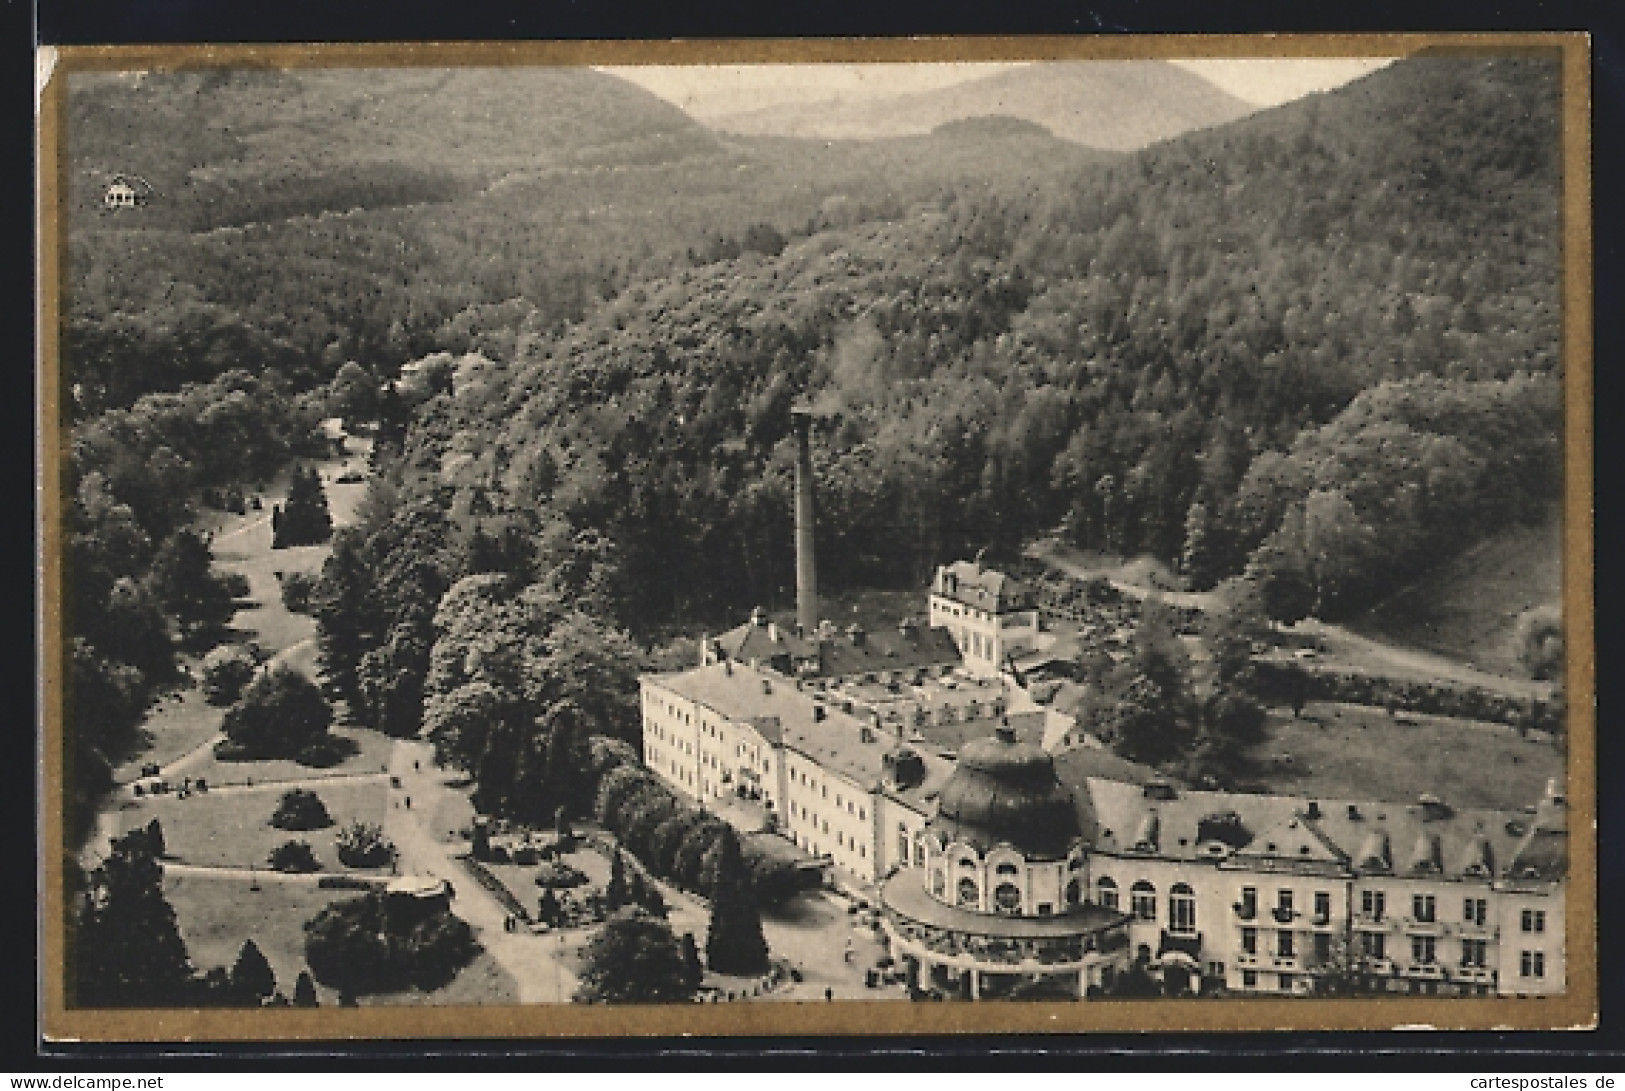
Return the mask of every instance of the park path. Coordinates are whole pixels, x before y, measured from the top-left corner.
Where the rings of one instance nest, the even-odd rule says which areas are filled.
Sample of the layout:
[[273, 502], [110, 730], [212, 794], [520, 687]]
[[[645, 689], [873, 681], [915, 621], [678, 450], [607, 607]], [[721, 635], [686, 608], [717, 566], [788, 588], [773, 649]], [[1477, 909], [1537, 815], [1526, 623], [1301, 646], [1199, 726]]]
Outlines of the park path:
[[437, 839], [423, 824], [437, 811], [437, 796], [456, 791], [445, 784], [446, 776], [433, 762], [433, 746], [418, 740], [397, 740], [391, 757], [390, 774], [401, 786], [390, 791], [390, 805], [386, 813], [385, 832], [397, 849], [400, 872], [450, 880], [456, 890], [451, 910], [473, 928], [480, 943], [517, 984], [520, 1004], [567, 1003], [578, 987], [576, 976], [560, 959], [566, 936], [562, 933], [539, 935], [524, 931], [508, 932], [503, 926], [509, 915], [506, 908], [453, 858], [451, 846]]

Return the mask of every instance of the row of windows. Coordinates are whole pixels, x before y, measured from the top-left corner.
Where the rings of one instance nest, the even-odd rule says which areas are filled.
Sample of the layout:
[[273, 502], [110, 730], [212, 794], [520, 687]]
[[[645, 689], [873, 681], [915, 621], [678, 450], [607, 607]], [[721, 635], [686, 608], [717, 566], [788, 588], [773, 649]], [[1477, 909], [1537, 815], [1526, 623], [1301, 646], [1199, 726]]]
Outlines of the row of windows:
[[[1297, 935], [1292, 929], [1282, 929], [1275, 932], [1275, 945], [1274, 956], [1280, 958], [1292, 958], [1297, 956]], [[1325, 933], [1317, 933], [1312, 936], [1312, 949], [1317, 960], [1326, 961], [1332, 956], [1332, 936]], [[1242, 951], [1249, 955], [1257, 955], [1259, 951], [1259, 928], [1249, 926], [1242, 929]]]

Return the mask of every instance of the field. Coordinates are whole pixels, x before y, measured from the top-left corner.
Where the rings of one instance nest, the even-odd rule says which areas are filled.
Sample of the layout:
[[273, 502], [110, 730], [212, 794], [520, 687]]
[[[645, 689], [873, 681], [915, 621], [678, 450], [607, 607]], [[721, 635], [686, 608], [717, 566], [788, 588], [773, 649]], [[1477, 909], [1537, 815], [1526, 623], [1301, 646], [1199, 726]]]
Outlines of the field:
[[[244, 940], [251, 937], [269, 960], [283, 994], [290, 996], [299, 971], [305, 967], [303, 925], [326, 906], [356, 896], [352, 891], [318, 889], [313, 883], [261, 882], [256, 892], [240, 879], [170, 874], [165, 881], [165, 894], [177, 912], [181, 931], [194, 965], [200, 969], [233, 964]], [[487, 953], [482, 953], [445, 988], [426, 994], [415, 990], [362, 998], [364, 1004], [509, 1004], [517, 1002], [517, 986]], [[336, 1003], [336, 992], [318, 983], [318, 997], [324, 1006]], [[245, 930], [245, 920], [252, 918], [253, 926]]]
[[343, 873], [352, 870], [339, 863], [333, 841], [337, 830], [357, 819], [376, 824], [382, 823], [387, 805], [387, 783], [380, 778], [319, 786], [316, 790], [335, 822], [333, 827], [307, 831], [287, 831], [270, 826], [269, 820], [281, 796], [282, 788], [213, 791], [181, 800], [174, 795], [148, 800], [121, 814], [125, 829], [159, 817], [164, 831], [167, 854], [178, 862], [205, 867], [264, 867], [270, 851], [290, 839], [308, 842], [327, 873]]
[[1269, 739], [1257, 750], [1265, 758], [1291, 755], [1293, 772], [1271, 771], [1262, 775], [1270, 792], [1334, 799], [1410, 802], [1426, 791], [1441, 794], [1454, 806], [1515, 809], [1538, 802], [1548, 778], [1565, 776], [1565, 755], [1545, 737], [1534, 733], [1527, 740], [1505, 727], [1434, 716], [1402, 716], [1392, 720], [1384, 710], [1365, 706], [1311, 702], [1299, 721], [1286, 714], [1271, 714]]
[[1509, 527], [1442, 566], [1419, 582], [1384, 601], [1350, 627], [1365, 635], [1423, 649], [1472, 664], [1483, 670], [1515, 677], [1528, 677], [1518, 658], [1515, 629], [1519, 618], [1531, 609], [1557, 606], [1561, 597], [1561, 521], [1556, 506], [1539, 525]]

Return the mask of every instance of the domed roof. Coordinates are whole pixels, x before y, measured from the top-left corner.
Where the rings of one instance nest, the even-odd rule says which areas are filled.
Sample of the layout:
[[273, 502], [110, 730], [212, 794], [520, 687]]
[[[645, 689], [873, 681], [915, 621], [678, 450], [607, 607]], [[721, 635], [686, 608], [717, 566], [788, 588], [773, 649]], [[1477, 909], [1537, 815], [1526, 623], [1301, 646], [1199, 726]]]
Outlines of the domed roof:
[[928, 826], [946, 841], [966, 841], [982, 852], [1004, 842], [1030, 857], [1060, 857], [1066, 855], [1077, 838], [1092, 844], [1097, 832], [1097, 821], [1086, 791], [1070, 792], [1058, 779], [1051, 755], [1035, 745], [1017, 742], [1013, 730], [1003, 725], [995, 736], [970, 743], [960, 752], [957, 767], [940, 794], [937, 813]]

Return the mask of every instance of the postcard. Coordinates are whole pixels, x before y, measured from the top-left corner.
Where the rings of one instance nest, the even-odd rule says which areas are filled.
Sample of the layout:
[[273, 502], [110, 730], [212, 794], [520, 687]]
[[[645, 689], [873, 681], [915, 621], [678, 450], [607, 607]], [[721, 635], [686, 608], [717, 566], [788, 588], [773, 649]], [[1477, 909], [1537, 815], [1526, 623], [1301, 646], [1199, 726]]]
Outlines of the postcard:
[[45, 1035], [59, 1041], [1445, 1028], [1578, 1029], [1597, 1020], [1588, 43], [1582, 35], [1527, 35], [65, 48], [40, 54], [42, 330]]

